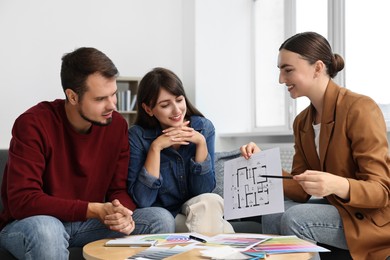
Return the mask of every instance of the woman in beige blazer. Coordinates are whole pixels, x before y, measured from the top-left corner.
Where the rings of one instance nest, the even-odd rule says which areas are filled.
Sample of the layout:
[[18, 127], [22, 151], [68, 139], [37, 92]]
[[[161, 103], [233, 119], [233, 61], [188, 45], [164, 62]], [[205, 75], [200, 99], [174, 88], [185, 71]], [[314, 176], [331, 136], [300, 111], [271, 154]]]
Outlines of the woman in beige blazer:
[[[296, 236], [315, 242], [349, 250], [353, 259], [385, 259], [390, 256], [390, 163], [386, 125], [381, 110], [371, 98], [354, 93], [335, 84], [331, 79], [344, 68], [344, 61], [341, 56], [333, 53], [327, 39], [312, 31], [295, 35], [285, 41], [279, 49], [278, 64], [280, 71], [279, 81], [286, 86], [292, 98], [307, 96], [312, 103], [297, 116], [293, 124], [295, 147], [292, 170], [293, 180], [283, 180], [285, 196], [293, 201], [286, 201], [285, 213], [262, 216], [264, 232]], [[244, 158], [249, 158], [251, 154], [261, 150], [252, 142], [240, 148]], [[312, 196], [324, 198], [325, 203], [320, 204], [309, 201]], [[284, 175], [290, 174], [283, 171]]]

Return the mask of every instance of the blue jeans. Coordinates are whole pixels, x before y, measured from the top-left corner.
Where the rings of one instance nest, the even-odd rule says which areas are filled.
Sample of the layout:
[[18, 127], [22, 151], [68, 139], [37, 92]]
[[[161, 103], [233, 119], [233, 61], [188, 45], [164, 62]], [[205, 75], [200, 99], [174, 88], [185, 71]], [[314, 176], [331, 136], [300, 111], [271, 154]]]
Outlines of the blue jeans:
[[342, 221], [340, 216], [336, 208], [328, 203], [326, 199], [312, 199], [305, 203], [299, 203], [288, 200], [285, 201], [285, 212], [267, 215], [262, 216], [262, 229], [264, 234], [295, 235], [300, 238], [316, 243], [321, 243], [343, 249], [348, 249], [346, 242]]
[[[62, 222], [56, 218], [44, 215], [30, 217], [20, 220], [13, 221], [3, 228], [0, 234], [0, 247], [5, 249], [19, 259], [62, 260], [67, 260], [69, 257], [68, 247], [81, 247], [90, 242], [105, 238], [111, 238], [124, 236], [124, 234], [109, 229], [97, 219], [90, 219], [84, 222]], [[131, 234], [142, 234], [173, 233], [175, 230], [175, 221], [171, 213], [163, 208], [154, 207], [136, 209], [133, 214], [133, 218], [136, 224], [135, 230]]]

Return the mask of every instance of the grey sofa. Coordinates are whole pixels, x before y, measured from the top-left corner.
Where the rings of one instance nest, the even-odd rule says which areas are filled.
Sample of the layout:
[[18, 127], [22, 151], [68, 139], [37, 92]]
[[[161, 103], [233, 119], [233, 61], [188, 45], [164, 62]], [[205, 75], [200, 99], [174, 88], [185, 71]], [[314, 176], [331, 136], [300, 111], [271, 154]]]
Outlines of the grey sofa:
[[[216, 187], [213, 192], [223, 196], [223, 185], [224, 163], [225, 161], [230, 160], [236, 158], [241, 155], [239, 149], [227, 152], [219, 152], [215, 153], [215, 161], [216, 183], [217, 181]], [[261, 224], [261, 216], [253, 217], [233, 220], [230, 221], [235, 231], [235, 232], [244, 233], [262, 233]], [[324, 260], [330, 259], [335, 260], [341, 259], [340, 260], [352, 259], [348, 251], [346, 250], [341, 250], [337, 248], [330, 247], [326, 245], [320, 245], [328, 248], [333, 252], [329, 253], [321, 253], [321, 259]], [[8, 156], [8, 150], [4, 149], [0, 149], [0, 187], [2, 182], [3, 172]], [[69, 259], [74, 260], [84, 259], [82, 256], [82, 247], [69, 248], [70, 254]], [[11, 254], [4, 250], [0, 249], [0, 260], [16, 260]], [[0, 213], [2, 210], [2, 202], [0, 199]]]
[[[236, 151], [216, 153], [215, 156], [215, 169], [216, 173], [217, 185], [214, 192], [219, 194], [223, 196], [223, 171], [224, 162], [239, 156], [240, 154], [239, 150], [234, 150]], [[260, 217], [252, 217], [254, 218], [239, 219], [230, 221], [233, 227], [236, 232], [249, 233], [261, 233], [261, 228]], [[2, 182], [3, 172], [8, 156], [8, 150], [4, 149], [0, 151], [0, 187]], [[82, 247], [69, 248], [70, 254], [70, 259], [74, 260], [83, 259], [82, 254]], [[15, 259], [11, 254], [4, 250], [0, 249], [0, 259], [2, 260]], [[0, 199], [0, 213], [2, 210], [2, 203]]]

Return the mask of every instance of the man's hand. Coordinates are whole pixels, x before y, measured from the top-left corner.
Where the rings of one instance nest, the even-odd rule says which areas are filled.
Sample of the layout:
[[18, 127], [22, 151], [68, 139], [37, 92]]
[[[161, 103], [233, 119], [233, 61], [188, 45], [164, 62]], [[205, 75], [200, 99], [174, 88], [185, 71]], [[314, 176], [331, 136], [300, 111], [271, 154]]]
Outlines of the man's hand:
[[120, 200], [115, 200], [111, 203], [114, 207], [114, 213], [105, 216], [104, 224], [106, 225], [112, 230], [118, 231], [127, 235], [130, 235], [132, 231], [133, 231], [135, 227], [135, 223], [132, 217], [133, 212], [122, 205], [119, 201]]
[[122, 205], [119, 200], [114, 200], [111, 204], [110, 202], [102, 203], [89, 203], [88, 205], [87, 218], [97, 218], [103, 223], [110, 229], [123, 233], [127, 235], [131, 234], [135, 227], [135, 224], [132, 218], [133, 212]]

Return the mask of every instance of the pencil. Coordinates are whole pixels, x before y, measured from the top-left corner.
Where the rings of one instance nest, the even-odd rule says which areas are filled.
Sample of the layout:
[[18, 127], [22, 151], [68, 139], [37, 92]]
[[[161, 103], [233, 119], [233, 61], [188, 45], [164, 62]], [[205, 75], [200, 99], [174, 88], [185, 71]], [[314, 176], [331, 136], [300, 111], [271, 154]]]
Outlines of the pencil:
[[289, 176], [277, 175], [260, 175], [261, 177], [274, 178], [278, 178], [289, 179], [293, 179], [293, 176]]
[[203, 243], [207, 243], [207, 241], [205, 239], [201, 238], [191, 235], [189, 235], [189, 238], [194, 240], [199, 241]]

